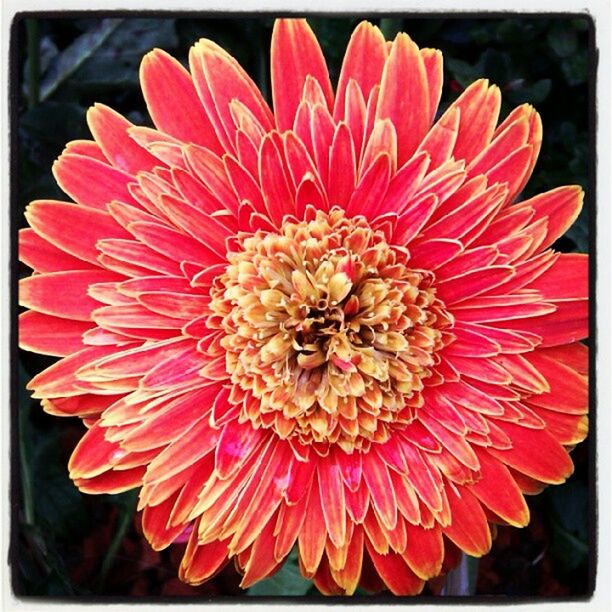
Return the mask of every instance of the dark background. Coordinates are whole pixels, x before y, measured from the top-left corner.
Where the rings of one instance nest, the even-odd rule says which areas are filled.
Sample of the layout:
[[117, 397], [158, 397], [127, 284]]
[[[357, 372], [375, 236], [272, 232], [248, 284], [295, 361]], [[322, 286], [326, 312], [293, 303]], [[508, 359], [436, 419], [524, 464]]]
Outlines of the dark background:
[[[189, 47], [200, 37], [212, 38], [235, 56], [269, 98], [269, 44], [273, 22], [271, 17], [202, 18], [198, 16], [175, 18], [127, 17], [101, 18], [75, 13], [68, 16], [23, 16], [14, 23], [12, 40], [13, 230], [24, 226], [23, 209], [30, 200], [38, 198], [66, 199], [53, 180], [50, 167], [69, 139], [90, 138], [85, 121], [86, 108], [99, 101], [123, 113], [135, 124], [151, 125], [138, 84], [138, 67], [143, 54], [160, 46], [186, 64]], [[45, 596], [96, 595], [135, 596], [183, 596], [240, 595], [239, 578], [231, 566], [201, 588], [183, 585], [176, 576], [183, 548], [178, 544], [160, 553], [152, 551], [140, 534], [135, 492], [109, 496], [81, 495], [68, 478], [66, 463], [84, 429], [79, 420], [47, 416], [23, 388], [28, 380], [54, 359], [22, 351], [14, 380], [18, 392], [13, 403], [12, 542], [13, 586], [16, 594]], [[514, 106], [528, 101], [543, 115], [544, 141], [539, 161], [524, 197], [565, 184], [580, 184], [587, 192], [584, 210], [577, 222], [555, 246], [559, 251], [589, 251], [588, 210], [594, 208], [589, 162], [589, 86], [593, 87], [593, 54], [589, 53], [590, 22], [582, 17], [537, 18], [506, 15], [498, 18], [374, 18], [389, 40], [398, 31], [407, 31], [419, 46], [440, 48], [444, 55], [444, 85], [440, 113], [474, 80], [484, 76], [501, 87], [503, 98], [502, 119]], [[593, 552], [593, 478], [589, 476], [592, 442], [580, 445], [572, 454], [577, 469], [568, 482], [529, 499], [532, 521], [526, 529], [500, 528], [491, 553], [478, 562], [475, 594], [561, 597], [585, 595], [592, 590]], [[360, 18], [314, 17], [309, 20], [320, 41], [335, 84], [348, 38]], [[278, 575], [248, 591], [252, 595], [316, 595], [316, 590], [300, 577], [293, 556]], [[26, 276], [30, 270], [22, 266], [17, 275]], [[425, 594], [439, 590], [433, 585]]]

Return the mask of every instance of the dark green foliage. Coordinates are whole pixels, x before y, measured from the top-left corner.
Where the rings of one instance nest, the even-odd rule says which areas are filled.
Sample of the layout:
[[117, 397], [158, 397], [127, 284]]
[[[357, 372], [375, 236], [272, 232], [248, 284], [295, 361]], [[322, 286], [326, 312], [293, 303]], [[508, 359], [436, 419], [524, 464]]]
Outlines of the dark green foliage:
[[[16, 104], [13, 127], [18, 133], [15, 219], [17, 227], [24, 227], [23, 208], [35, 198], [64, 198], [51, 175], [51, 165], [69, 140], [89, 137], [85, 119], [86, 109], [95, 102], [106, 103], [139, 124], [150, 125], [138, 83], [138, 67], [143, 54], [156, 46], [165, 49], [186, 65], [189, 48], [201, 36], [213, 39], [238, 59], [270, 101], [269, 44], [274, 18], [267, 16], [248, 18], [175, 18], [171, 19], [119, 17], [95, 20], [83, 13], [72, 17], [46, 18], [17, 24], [14, 52], [17, 60]], [[16, 592], [29, 595], [146, 594], [237, 595], [237, 581], [229, 569], [207, 586], [197, 589], [176, 587], [176, 560], [169, 551], [155, 557], [156, 573], [145, 564], [146, 546], [138, 549], [140, 538], [133, 525], [134, 494], [94, 497], [81, 495], [68, 479], [66, 463], [84, 429], [77, 420], [46, 416], [23, 388], [27, 379], [51, 363], [51, 359], [23, 352], [19, 404], [13, 406], [20, 468], [16, 491], [13, 529], [17, 531], [12, 557]], [[503, 98], [502, 119], [517, 103], [534, 103], [544, 120], [544, 140], [540, 159], [524, 197], [572, 182], [588, 189], [588, 83], [589, 77], [588, 22], [580, 18], [438, 19], [418, 16], [392, 17], [377, 20], [388, 38], [406, 30], [421, 47], [437, 47], [444, 53], [444, 87], [440, 110], [444, 110], [471, 81], [484, 76], [501, 87]], [[552, 488], [531, 504], [535, 522], [544, 526], [545, 555], [552, 560], [553, 573], [533, 573], [537, 580], [516, 588], [502, 577], [501, 592], [527, 594], [556, 593], [554, 585], [562, 584], [564, 594], [585, 594], [588, 556], [586, 452], [575, 454], [577, 473], [566, 485]], [[360, 17], [342, 18], [315, 17], [310, 20], [328, 60], [332, 82], [336, 83], [346, 44]], [[249, 595], [312, 595], [315, 589], [299, 575], [294, 552], [286, 566], [275, 576], [250, 589]], [[588, 251], [588, 206], [595, 194], [587, 192], [585, 212], [555, 247], [564, 251]], [[520, 552], [534, 545], [528, 530], [515, 531], [521, 543], [503, 550], [504, 561], [522, 559]]]

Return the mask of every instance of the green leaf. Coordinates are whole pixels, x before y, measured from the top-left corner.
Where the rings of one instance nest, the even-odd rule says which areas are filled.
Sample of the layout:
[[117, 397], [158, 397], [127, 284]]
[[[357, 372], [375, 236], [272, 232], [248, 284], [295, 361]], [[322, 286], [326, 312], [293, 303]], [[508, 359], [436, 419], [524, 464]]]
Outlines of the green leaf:
[[143, 56], [149, 51], [156, 47], [173, 49], [178, 44], [178, 40], [173, 19], [137, 19], [129, 18], [121, 21], [105, 40], [79, 67], [74, 73], [72, 83], [80, 89], [93, 88], [98, 88], [102, 86], [115, 87], [121, 84], [137, 87], [139, 78], [139, 66]]
[[568, 57], [576, 52], [578, 42], [575, 30], [572, 28], [572, 24], [566, 21], [562, 21], [555, 24], [548, 34], [547, 41], [557, 56], [562, 57]]
[[46, 100], [73, 74], [77, 71], [82, 64], [96, 52], [123, 21], [122, 19], [104, 19], [87, 32], [79, 37], [71, 44], [54, 58], [44, 75], [41, 84], [41, 100]]
[[538, 104], [544, 101], [548, 96], [551, 90], [552, 84], [551, 79], [542, 79], [530, 85], [525, 86], [521, 86], [513, 90], [512, 89], [507, 91], [507, 96], [510, 101], [516, 105], [525, 103]]
[[278, 572], [273, 576], [257, 583], [247, 590], [247, 595], [252, 596], [278, 596], [305, 595], [312, 586], [312, 582], [303, 578], [299, 570], [297, 563], [297, 550], [294, 549]]
[[575, 86], [586, 82], [588, 73], [588, 56], [586, 52], [579, 52], [563, 60], [561, 64], [561, 69], [569, 86]]

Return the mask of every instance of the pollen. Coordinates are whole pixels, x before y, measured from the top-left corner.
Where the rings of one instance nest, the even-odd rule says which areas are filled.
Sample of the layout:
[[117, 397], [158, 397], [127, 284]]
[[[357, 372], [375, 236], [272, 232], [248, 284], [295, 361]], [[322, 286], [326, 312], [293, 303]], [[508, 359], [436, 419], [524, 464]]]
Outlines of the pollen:
[[330, 212], [313, 211], [311, 219], [299, 222], [287, 218], [278, 233], [261, 231], [239, 235], [234, 250], [228, 254], [229, 266], [212, 284], [209, 326], [225, 332], [220, 344], [225, 351], [226, 368], [234, 388], [231, 395], [241, 404], [241, 420], [250, 420], [256, 427], [273, 428], [281, 438], [292, 438], [323, 453], [333, 444], [348, 452], [368, 450], [371, 443], [386, 442], [392, 430], [412, 422], [422, 402], [423, 381], [432, 375], [432, 369], [439, 361], [438, 351], [451, 339], [452, 318], [436, 295], [431, 272], [411, 268], [408, 249], [387, 244], [383, 231], [371, 228], [364, 217], [347, 218], [342, 210], [334, 207]]

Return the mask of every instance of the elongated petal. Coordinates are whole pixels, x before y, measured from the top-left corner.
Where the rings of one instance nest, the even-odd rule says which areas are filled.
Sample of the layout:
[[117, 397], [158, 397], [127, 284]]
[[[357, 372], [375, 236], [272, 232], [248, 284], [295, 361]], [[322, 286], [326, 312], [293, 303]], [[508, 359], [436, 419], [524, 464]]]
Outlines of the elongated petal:
[[429, 127], [429, 91], [424, 61], [415, 43], [405, 34], [398, 34], [393, 44], [381, 78], [381, 88], [375, 117], [382, 119], [389, 118], [395, 126], [397, 131], [398, 164], [401, 165], [412, 156]]
[[218, 152], [222, 150], [210, 120], [201, 104], [188, 71], [177, 61], [162, 50], [157, 49], [144, 56], [140, 69], [140, 80], [148, 110], [156, 126], [161, 130], [185, 142], [192, 142]]
[[324, 57], [313, 32], [304, 19], [280, 19], [275, 22], [271, 46], [271, 71], [272, 93], [276, 123], [279, 130], [283, 131], [292, 128], [297, 109], [300, 101], [306, 77], [310, 75], [320, 84], [330, 110], [333, 103], [333, 94]]

